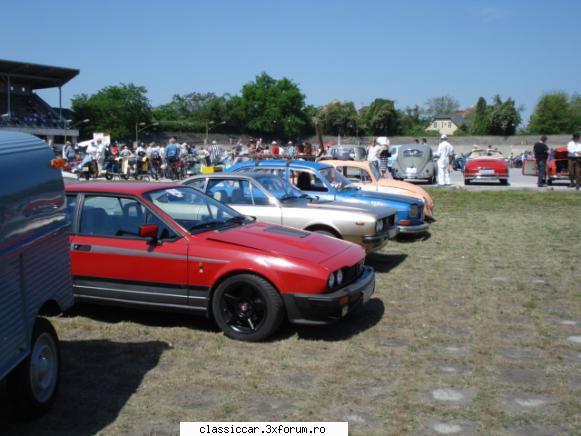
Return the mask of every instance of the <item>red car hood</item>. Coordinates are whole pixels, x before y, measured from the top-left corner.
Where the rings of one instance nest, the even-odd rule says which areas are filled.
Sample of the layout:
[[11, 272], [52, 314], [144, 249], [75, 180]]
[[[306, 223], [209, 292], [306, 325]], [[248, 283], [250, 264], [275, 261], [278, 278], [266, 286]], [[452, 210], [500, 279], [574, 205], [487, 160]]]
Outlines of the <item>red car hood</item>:
[[353, 244], [338, 239], [287, 227], [262, 223], [256, 223], [221, 232], [210, 232], [204, 235], [209, 240], [258, 250], [280, 256], [297, 258], [311, 262], [321, 263], [352, 247]]

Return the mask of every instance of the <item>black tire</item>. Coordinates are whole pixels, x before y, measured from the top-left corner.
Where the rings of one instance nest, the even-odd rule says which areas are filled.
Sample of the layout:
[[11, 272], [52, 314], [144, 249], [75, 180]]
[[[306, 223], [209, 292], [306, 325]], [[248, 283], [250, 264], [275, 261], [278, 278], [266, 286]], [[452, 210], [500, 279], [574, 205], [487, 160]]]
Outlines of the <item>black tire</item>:
[[506, 186], [508, 185], [508, 179], [501, 179], [500, 182], [501, 185]]
[[16, 367], [8, 377], [7, 384], [9, 395], [13, 402], [15, 410], [17, 415], [24, 418], [35, 418], [47, 412], [52, 406], [57, 394], [60, 377], [60, 349], [57, 335], [51, 323], [43, 318], [37, 318], [33, 330], [31, 340], [31, 351], [29, 356]]
[[547, 180], [547, 184], [550, 186], [554, 185], [553, 184], [553, 179], [548, 178], [550, 179]]
[[105, 176], [106, 180], [110, 181], [111, 180], [113, 179], [113, 175], [109, 173], [106, 173]]
[[220, 284], [214, 293], [212, 300], [212, 312], [216, 322], [225, 335], [233, 339], [252, 342], [261, 341], [276, 332], [282, 323], [284, 316], [284, 309], [282, 299], [279, 293], [269, 282], [262, 278], [251, 274], [240, 274], [227, 279]]
[[469, 185], [471, 184], [471, 180], [467, 179], [464, 179], [464, 183], [465, 185]]

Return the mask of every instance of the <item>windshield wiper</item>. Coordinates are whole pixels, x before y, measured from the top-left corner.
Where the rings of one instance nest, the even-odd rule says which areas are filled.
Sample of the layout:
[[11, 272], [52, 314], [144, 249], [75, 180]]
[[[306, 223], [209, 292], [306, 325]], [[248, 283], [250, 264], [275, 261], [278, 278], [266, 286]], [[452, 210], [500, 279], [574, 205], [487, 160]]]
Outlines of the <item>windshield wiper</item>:
[[188, 228], [188, 231], [196, 230], [200, 229], [211, 228], [220, 225], [225, 224], [223, 223], [225, 222], [221, 221], [211, 220], [213, 221], [209, 221], [196, 224]]

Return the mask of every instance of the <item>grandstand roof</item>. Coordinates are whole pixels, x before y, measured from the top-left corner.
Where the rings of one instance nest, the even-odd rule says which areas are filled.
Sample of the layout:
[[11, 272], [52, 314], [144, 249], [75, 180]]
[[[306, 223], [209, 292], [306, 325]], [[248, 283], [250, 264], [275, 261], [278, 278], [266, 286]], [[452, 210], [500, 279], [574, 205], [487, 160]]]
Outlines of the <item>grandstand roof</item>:
[[32, 89], [42, 89], [62, 86], [79, 74], [79, 70], [67, 68], [29, 63], [4, 60], [0, 59], [0, 76], [10, 76], [11, 78], [18, 79], [19, 84], [27, 85]]

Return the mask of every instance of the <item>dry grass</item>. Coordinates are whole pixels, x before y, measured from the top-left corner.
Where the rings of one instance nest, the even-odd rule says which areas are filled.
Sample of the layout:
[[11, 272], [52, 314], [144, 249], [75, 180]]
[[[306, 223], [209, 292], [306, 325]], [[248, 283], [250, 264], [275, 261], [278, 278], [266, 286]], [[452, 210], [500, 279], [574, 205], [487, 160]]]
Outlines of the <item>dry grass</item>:
[[569, 193], [434, 191], [438, 220], [429, 239], [392, 243], [380, 254], [370, 256], [368, 262], [377, 269], [377, 294], [363, 310], [334, 326], [319, 328], [285, 326], [278, 336], [265, 344], [245, 344], [226, 339], [207, 321], [178, 315], [89, 307], [80, 307], [74, 315], [53, 320], [61, 337], [64, 365], [60, 399], [51, 414], [33, 423], [19, 424], [0, 414], [0, 433], [60, 434], [177, 434], [179, 421], [237, 420], [242, 421], [349, 421], [351, 434], [433, 434], [437, 431], [459, 430], [461, 434], [579, 434], [581, 427], [581, 345], [567, 338], [581, 335], [581, 196]]

